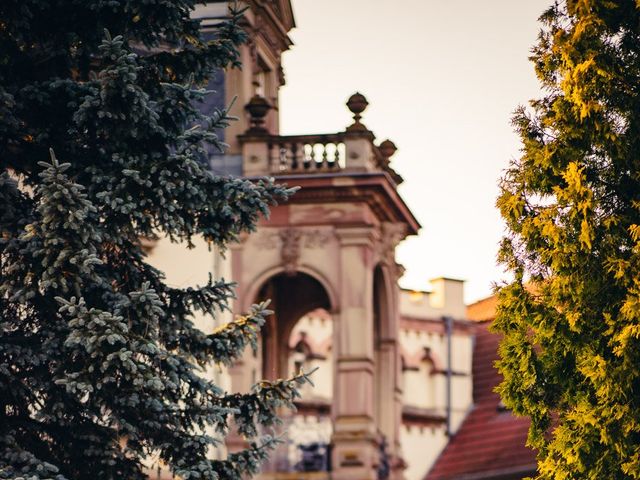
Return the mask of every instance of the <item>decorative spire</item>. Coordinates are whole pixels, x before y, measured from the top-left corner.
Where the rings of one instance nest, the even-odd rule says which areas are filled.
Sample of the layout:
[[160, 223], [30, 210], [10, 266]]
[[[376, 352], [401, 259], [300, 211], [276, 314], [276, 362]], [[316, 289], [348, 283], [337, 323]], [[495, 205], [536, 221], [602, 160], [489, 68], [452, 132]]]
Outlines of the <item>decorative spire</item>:
[[356, 92], [349, 98], [346, 104], [349, 110], [354, 114], [353, 117], [354, 123], [345, 129], [348, 132], [368, 132], [367, 127], [360, 122], [361, 117], [361, 113], [366, 109], [368, 105], [368, 101], [363, 95], [358, 92]]

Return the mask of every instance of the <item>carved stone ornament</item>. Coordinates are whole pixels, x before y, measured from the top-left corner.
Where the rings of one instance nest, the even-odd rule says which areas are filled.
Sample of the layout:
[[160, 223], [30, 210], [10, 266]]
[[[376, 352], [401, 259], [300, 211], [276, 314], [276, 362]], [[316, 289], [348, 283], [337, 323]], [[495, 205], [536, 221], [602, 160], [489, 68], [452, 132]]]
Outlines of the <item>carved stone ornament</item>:
[[399, 279], [403, 277], [406, 272], [406, 268], [401, 264], [399, 263], [395, 263], [395, 275], [397, 279]]
[[281, 260], [284, 270], [287, 275], [293, 275], [297, 272], [301, 249], [300, 244], [302, 233], [296, 229], [291, 228], [280, 231], [281, 247], [280, 251], [281, 255]]
[[280, 249], [281, 262], [286, 273], [293, 274], [297, 271], [302, 248], [311, 249], [317, 249], [322, 248], [331, 240], [332, 236], [330, 231], [318, 229], [310, 230], [303, 230], [292, 228], [281, 230], [273, 230], [261, 231], [255, 235], [255, 246], [260, 249], [267, 250]]
[[321, 248], [325, 246], [330, 240], [331, 236], [330, 232], [323, 230], [311, 230], [304, 232], [304, 247], [310, 249]]
[[279, 83], [280, 86], [284, 86], [286, 83], [286, 78], [284, 70], [281, 64], [278, 64], [277, 72], [277, 76]]
[[380, 239], [377, 243], [376, 248], [380, 261], [390, 267], [396, 267], [395, 256], [395, 249], [398, 244], [406, 235], [406, 224], [385, 222], [381, 224], [380, 233]]
[[255, 245], [258, 249], [269, 250], [277, 248], [280, 242], [280, 238], [278, 232], [272, 231], [262, 231], [254, 235], [254, 239]]

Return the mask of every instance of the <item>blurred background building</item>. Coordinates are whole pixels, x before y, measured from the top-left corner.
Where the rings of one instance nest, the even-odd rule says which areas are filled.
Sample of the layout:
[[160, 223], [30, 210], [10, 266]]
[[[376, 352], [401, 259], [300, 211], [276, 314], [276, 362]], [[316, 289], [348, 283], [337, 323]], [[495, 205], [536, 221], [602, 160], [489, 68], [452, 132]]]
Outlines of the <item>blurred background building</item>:
[[[272, 175], [278, 182], [303, 187], [288, 202], [275, 207], [254, 234], [244, 236], [223, 255], [200, 240], [192, 250], [164, 239], [149, 245], [150, 262], [166, 272], [168, 282], [179, 287], [205, 283], [210, 274], [239, 282], [232, 312], [241, 313], [257, 301], [271, 299], [274, 312], [263, 331], [257, 353], [247, 351], [242, 361], [228, 371], [213, 368], [207, 373], [227, 390], [246, 391], [259, 379], [274, 379], [317, 368], [313, 376], [315, 387], [305, 386], [294, 413], [283, 411], [286, 442], [275, 452], [259, 478], [266, 479], [520, 479], [533, 469], [534, 455], [524, 448], [527, 424], [504, 411], [492, 389], [500, 381], [492, 367], [498, 340], [485, 329], [493, 313], [491, 299], [466, 309], [463, 298], [463, 281], [446, 278], [433, 279], [430, 292], [407, 291], [397, 287], [404, 268], [395, 261], [395, 247], [407, 236], [416, 234], [420, 226], [396, 190], [403, 180], [389, 164], [397, 147], [390, 140], [378, 141], [362, 119], [368, 100], [357, 92], [346, 101], [354, 122], [334, 132], [280, 136], [278, 92], [285, 80], [280, 56], [292, 45], [287, 32], [296, 25], [289, 0], [251, 0], [243, 20], [250, 40], [240, 48], [242, 68], [216, 72], [208, 87], [214, 92], [201, 107], [209, 112], [235, 102], [232, 113], [240, 118], [220, 134], [229, 146], [224, 153], [211, 151], [211, 169], [217, 173], [253, 178]], [[228, 2], [210, 2], [195, 11], [205, 30], [227, 16]], [[225, 314], [217, 318], [196, 318], [201, 329], [209, 332], [231, 317]], [[227, 445], [231, 451], [244, 445], [244, 439], [232, 436]]]

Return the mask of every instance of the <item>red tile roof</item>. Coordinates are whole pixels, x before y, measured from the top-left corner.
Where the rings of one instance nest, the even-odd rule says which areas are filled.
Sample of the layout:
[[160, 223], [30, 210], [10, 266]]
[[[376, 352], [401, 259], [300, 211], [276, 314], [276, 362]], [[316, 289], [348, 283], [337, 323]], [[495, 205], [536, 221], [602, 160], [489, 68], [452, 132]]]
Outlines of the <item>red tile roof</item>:
[[502, 380], [493, 365], [496, 359], [499, 336], [488, 331], [489, 321], [476, 324], [476, 340], [473, 357], [473, 383], [474, 407], [438, 459], [424, 480], [444, 480], [519, 479], [535, 473], [535, 453], [525, 446], [529, 423], [528, 419], [515, 417], [507, 411], [500, 409], [500, 398], [492, 389]]
[[497, 301], [497, 295], [492, 295], [477, 301], [467, 306], [466, 311], [467, 319], [473, 321], [483, 321], [492, 320], [495, 316]]

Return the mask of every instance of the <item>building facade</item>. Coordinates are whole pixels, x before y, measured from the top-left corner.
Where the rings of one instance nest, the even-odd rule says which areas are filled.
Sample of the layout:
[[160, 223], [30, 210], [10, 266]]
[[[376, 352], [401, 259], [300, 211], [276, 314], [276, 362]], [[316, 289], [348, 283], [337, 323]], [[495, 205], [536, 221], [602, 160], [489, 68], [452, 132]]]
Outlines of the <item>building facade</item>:
[[425, 480], [519, 480], [523, 478], [534, 477], [536, 473], [536, 453], [525, 446], [530, 423], [528, 419], [515, 417], [502, 403], [495, 389], [502, 379], [493, 365], [498, 358], [498, 345], [501, 337], [489, 331], [489, 327], [495, 317], [497, 300], [494, 295], [467, 306], [467, 318], [474, 322], [475, 340], [473, 355], [473, 407], [429, 471]]
[[[402, 179], [390, 165], [396, 146], [389, 140], [380, 142], [365, 125], [366, 97], [356, 93], [346, 101], [354, 121], [336, 132], [284, 136], [279, 133], [278, 93], [285, 80], [281, 62], [282, 54], [292, 45], [287, 32], [296, 25], [289, 0], [251, 0], [244, 19], [250, 41], [241, 47], [242, 69], [216, 72], [209, 88], [216, 91], [202, 107], [206, 109], [222, 108], [236, 98], [232, 114], [240, 118], [221, 134], [229, 147], [225, 153], [211, 152], [212, 171], [254, 179], [265, 176], [301, 189], [286, 203], [273, 208], [269, 219], [263, 219], [254, 233], [231, 245], [225, 257], [197, 239], [192, 250], [163, 239], [149, 246], [151, 263], [166, 272], [168, 282], [180, 287], [205, 283], [210, 275], [239, 282], [232, 311], [241, 314], [255, 302], [270, 299], [274, 313], [265, 324], [257, 353], [247, 351], [242, 360], [228, 371], [213, 369], [207, 373], [228, 391], [247, 392], [256, 381], [285, 377], [301, 370], [313, 371], [314, 388], [305, 385], [295, 413], [283, 412], [286, 442], [276, 451], [261, 473], [263, 479], [423, 479], [473, 407], [472, 384], [473, 325], [466, 320], [462, 281], [444, 278], [433, 279], [431, 292], [402, 291], [397, 284], [404, 270], [395, 260], [395, 248], [405, 237], [416, 234], [421, 227], [396, 190]], [[205, 29], [227, 15], [227, 2], [210, 2], [195, 10]], [[199, 327], [208, 333], [231, 316], [197, 318]], [[245, 439], [231, 435], [227, 447], [232, 450], [242, 445]]]

